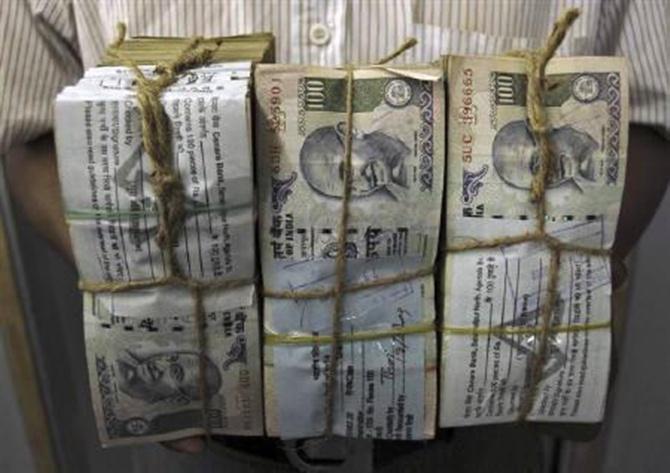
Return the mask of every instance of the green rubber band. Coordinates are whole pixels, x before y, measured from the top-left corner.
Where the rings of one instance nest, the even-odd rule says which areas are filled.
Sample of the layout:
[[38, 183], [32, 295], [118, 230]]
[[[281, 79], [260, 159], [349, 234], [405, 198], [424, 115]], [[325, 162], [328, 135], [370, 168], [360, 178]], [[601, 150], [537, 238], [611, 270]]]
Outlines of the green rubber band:
[[[94, 220], [98, 218], [109, 219], [139, 218], [142, 217], [158, 217], [158, 212], [155, 210], [142, 210], [114, 211], [110, 212], [105, 210], [69, 210], [64, 213], [68, 221], [79, 221]], [[186, 208], [185, 211], [188, 214], [197, 214], [213, 212], [221, 210], [232, 210], [235, 208], [222, 205], [216, 206], [207, 206], [190, 208]]]

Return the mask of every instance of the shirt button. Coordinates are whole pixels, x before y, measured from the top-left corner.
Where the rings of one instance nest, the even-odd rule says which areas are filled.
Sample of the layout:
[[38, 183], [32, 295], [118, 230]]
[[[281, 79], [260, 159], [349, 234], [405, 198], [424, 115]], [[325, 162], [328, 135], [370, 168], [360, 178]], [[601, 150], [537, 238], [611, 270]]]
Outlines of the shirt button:
[[316, 23], [310, 26], [309, 35], [310, 41], [314, 44], [320, 46], [326, 45], [330, 41], [331, 35], [330, 29], [325, 25], [321, 23]]

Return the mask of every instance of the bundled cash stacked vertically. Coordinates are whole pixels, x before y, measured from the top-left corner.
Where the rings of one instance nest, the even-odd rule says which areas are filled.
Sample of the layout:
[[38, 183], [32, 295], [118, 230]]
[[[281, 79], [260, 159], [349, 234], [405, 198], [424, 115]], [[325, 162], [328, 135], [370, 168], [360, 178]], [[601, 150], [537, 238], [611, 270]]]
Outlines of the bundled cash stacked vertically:
[[[544, 193], [545, 210], [539, 214], [530, 197], [531, 184], [540, 164], [539, 150], [528, 120], [526, 97], [528, 84], [526, 60], [513, 58], [449, 57], [448, 70], [449, 115], [448, 122], [449, 155], [446, 190], [446, 223], [447, 251], [444, 288], [444, 313], [440, 426], [452, 426], [523, 420], [567, 422], [596, 422], [602, 417], [609, 372], [611, 279], [608, 252], [613, 242], [623, 187], [626, 162], [628, 108], [625, 63], [621, 58], [554, 58], [548, 64], [542, 98], [549, 124], [546, 131], [553, 156]], [[543, 353], [539, 354], [543, 305], [555, 299], [550, 311], [549, 333]], [[555, 265], [557, 276], [555, 290], [550, 288]], [[534, 364], [541, 363], [537, 376], [533, 376]]]
[[[271, 60], [272, 37], [265, 34], [196, 41], [173, 38], [142, 38], [116, 43], [98, 67], [88, 71], [76, 86], [65, 88], [56, 101], [56, 140], [66, 215], [84, 293], [84, 322], [91, 393], [103, 445], [165, 440], [200, 434], [262, 435], [290, 438], [332, 435], [412, 441], [434, 437], [438, 400], [440, 427], [514, 421], [595, 422], [602, 417], [609, 372], [611, 275], [608, 253], [613, 244], [626, 168], [628, 102], [625, 63], [621, 58], [557, 58], [538, 68], [538, 52], [521, 52], [519, 57], [449, 57], [443, 66], [332, 68], [262, 65], [255, 68], [255, 124], [251, 124], [251, 64]], [[263, 288], [263, 354], [259, 329], [259, 298], [256, 292], [255, 206], [257, 202]], [[147, 134], [165, 147], [169, 172], [160, 169]], [[441, 234], [446, 256], [438, 263], [442, 281], [436, 292], [433, 275]], [[211, 49], [206, 67], [189, 55], [195, 44]], [[185, 60], [185, 72], [169, 68], [176, 55]], [[436, 318], [442, 324], [441, 354], [435, 331]], [[547, 43], [557, 47], [562, 33], [553, 33]], [[162, 87], [150, 80], [172, 73]], [[251, 130], [255, 130], [255, 180]], [[171, 200], [161, 185], [173, 183]], [[147, 84], [157, 88], [148, 99]]]
[[[411, 69], [363, 68], [352, 71], [353, 119], [347, 124], [347, 71], [314, 67], [260, 65], [255, 74], [257, 161], [261, 260], [264, 284], [264, 351], [266, 422], [269, 435], [291, 438], [333, 434], [354, 437], [401, 439], [422, 439], [434, 436], [436, 400], [436, 341], [433, 326], [435, 314], [432, 268], [436, 256], [442, 200], [444, 163], [444, 97], [441, 68], [417, 66]], [[330, 290], [336, 283], [336, 262], [342, 230], [346, 231], [346, 288], [423, 270], [422, 276], [359, 290], [347, 290], [343, 298], [340, 353], [332, 353], [334, 295], [306, 298], [299, 294]], [[345, 184], [345, 143], [349, 124], [351, 133], [351, 188], [347, 228], [340, 228]], [[285, 296], [287, 290], [297, 297]]]
[[[143, 146], [142, 116], [138, 107], [133, 71], [124, 67], [100, 67], [89, 70], [77, 85], [64, 89], [56, 100], [56, 136], [60, 176], [74, 254], [84, 287], [137, 283], [143, 287], [84, 293], [84, 323], [91, 392], [101, 440], [105, 445], [162, 440], [209, 432], [242, 435], [259, 435], [263, 430], [257, 295], [253, 282], [255, 270], [251, 121], [249, 94], [251, 62], [219, 63], [189, 70], [162, 93], [160, 100], [171, 127], [172, 165], [184, 189], [186, 218], [172, 249], [184, 277], [200, 284], [247, 280], [233, 288], [209, 289], [202, 294], [206, 347], [203, 353], [194, 312], [194, 297], [188, 285], [160, 285], [169, 275], [168, 254], [156, 242], [160, 206], [152, 185], [152, 165]], [[246, 58], [260, 60], [270, 44], [266, 36]], [[126, 57], [135, 59], [131, 50], [144, 42], [126, 41]], [[142, 73], [151, 78], [154, 67], [142, 66]], [[142, 54], [151, 55], [151, 46]], [[183, 40], [173, 48], [183, 48]]]

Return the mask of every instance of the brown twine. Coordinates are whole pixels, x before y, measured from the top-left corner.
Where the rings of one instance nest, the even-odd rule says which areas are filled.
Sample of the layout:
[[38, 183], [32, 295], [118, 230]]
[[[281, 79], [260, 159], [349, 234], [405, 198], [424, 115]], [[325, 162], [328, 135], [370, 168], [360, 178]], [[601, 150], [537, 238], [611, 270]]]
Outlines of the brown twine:
[[115, 39], [109, 44], [108, 49], [116, 49], [120, 48], [125, 41], [126, 36], [127, 32], [127, 25], [123, 22], [118, 22], [116, 25], [117, 34]]
[[336, 381], [339, 352], [342, 342], [341, 337], [342, 333], [342, 317], [344, 302], [344, 289], [346, 282], [346, 267], [347, 263], [346, 248], [348, 231], [349, 211], [349, 203], [352, 185], [351, 166], [353, 118], [353, 66], [348, 66], [346, 72], [346, 128], [344, 142], [344, 162], [343, 173], [345, 178], [342, 202], [342, 208], [337, 242], [338, 248], [335, 264], [336, 279], [334, 289], [334, 302], [331, 316], [332, 330], [332, 341], [330, 347], [331, 358], [326, 377], [326, 431], [328, 435], [332, 435], [334, 420], [334, 398], [336, 390]]
[[145, 289], [166, 286], [180, 286], [194, 290], [202, 290], [219, 289], [224, 290], [238, 288], [256, 283], [256, 278], [243, 278], [231, 280], [221, 280], [203, 281], [177, 276], [167, 276], [162, 278], [152, 279], [135, 280], [126, 282], [113, 282], [115, 281], [103, 282], [79, 281], [79, 290], [94, 293], [98, 293], [102, 292], [115, 293], [132, 290]]
[[511, 52], [510, 55], [525, 58], [527, 73], [527, 110], [531, 130], [537, 146], [540, 160], [538, 172], [533, 177], [531, 188], [531, 200], [536, 204], [537, 234], [538, 239], [544, 242], [550, 249], [550, 260], [546, 299], [541, 308], [540, 317], [540, 332], [537, 352], [531, 360], [530, 376], [525, 395], [520, 402], [518, 421], [525, 421], [534, 406], [546, 361], [550, 337], [551, 317], [558, 298], [558, 283], [562, 251], [576, 251], [596, 255], [610, 254], [607, 250], [580, 247], [576, 245], [564, 243], [546, 234], [546, 185], [552, 177], [552, 163], [553, 155], [548, 136], [549, 129], [547, 115], [544, 108], [543, 97], [545, 85], [545, 72], [547, 63], [554, 55], [564, 38], [568, 30], [580, 14], [580, 9], [572, 8], [565, 11], [557, 21], [544, 46], [535, 51]]
[[[396, 275], [348, 285], [344, 285], [340, 288], [340, 292], [345, 293], [356, 292], [377, 287], [384, 286], [397, 283], [410, 281], [419, 278], [431, 275], [433, 274], [433, 267], [410, 272], [403, 272]], [[268, 298], [302, 300], [331, 298], [336, 296], [338, 292], [337, 288], [333, 288], [307, 290], [289, 291], [280, 291], [264, 290], [263, 295]]]
[[160, 101], [162, 91], [176, 82], [181, 74], [187, 70], [204, 65], [210, 62], [217, 48], [198, 48], [203, 38], [194, 37], [174, 61], [157, 65], [154, 69], [154, 78], [146, 77], [136, 62], [126, 57], [120, 49], [124, 42], [127, 29], [125, 23], [117, 23], [117, 38], [108, 46], [107, 55], [116, 58], [119, 64], [130, 68], [135, 76], [136, 94], [142, 120], [141, 124], [143, 145], [153, 168], [149, 179], [158, 203], [158, 228], [156, 240], [162, 251], [167, 255], [169, 274], [163, 278], [120, 282], [112, 281], [100, 282], [80, 281], [79, 286], [82, 290], [93, 293], [111, 293], [166, 286], [178, 286], [188, 288], [193, 299], [199, 361], [198, 385], [201, 402], [202, 423], [208, 443], [212, 434], [208, 420], [209, 396], [205, 377], [207, 348], [206, 315], [204, 304], [204, 292], [213, 289], [230, 289], [255, 283], [253, 279], [200, 281], [187, 278], [180, 267], [175, 250], [179, 235], [183, 228], [185, 217], [185, 194], [182, 182], [173, 167], [172, 143], [170, 122]]
[[387, 63], [395, 59], [408, 50], [415, 46], [418, 42], [416, 38], [410, 37], [405, 40], [401, 45], [388, 55], [378, 60], [377, 65], [382, 65]]

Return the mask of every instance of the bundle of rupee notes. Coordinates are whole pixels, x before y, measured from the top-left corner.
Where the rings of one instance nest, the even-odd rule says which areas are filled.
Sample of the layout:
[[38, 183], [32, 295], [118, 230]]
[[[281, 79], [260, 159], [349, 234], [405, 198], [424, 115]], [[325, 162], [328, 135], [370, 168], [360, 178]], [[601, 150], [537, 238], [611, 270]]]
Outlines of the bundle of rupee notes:
[[404, 66], [393, 63], [339, 68], [273, 64], [273, 36], [261, 34], [214, 39], [130, 38], [111, 45], [100, 66], [88, 70], [76, 85], [65, 88], [55, 102], [56, 140], [65, 211], [83, 292], [83, 320], [92, 404], [102, 445], [154, 442], [194, 435], [274, 436], [289, 439], [329, 435], [379, 439], [418, 440], [434, 438], [437, 428], [519, 421], [589, 423], [602, 420], [610, 368], [610, 258], [625, 178], [628, 117], [627, 62], [615, 57], [542, 57], [541, 53], [490, 57], [448, 56], [433, 64]]

